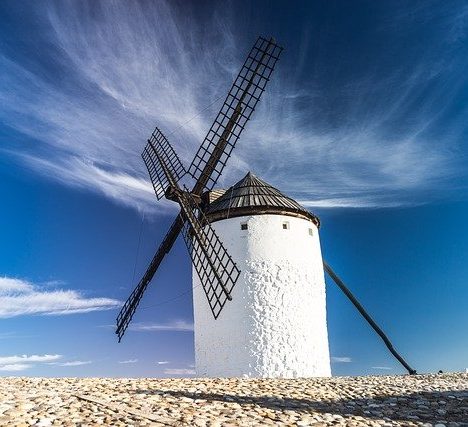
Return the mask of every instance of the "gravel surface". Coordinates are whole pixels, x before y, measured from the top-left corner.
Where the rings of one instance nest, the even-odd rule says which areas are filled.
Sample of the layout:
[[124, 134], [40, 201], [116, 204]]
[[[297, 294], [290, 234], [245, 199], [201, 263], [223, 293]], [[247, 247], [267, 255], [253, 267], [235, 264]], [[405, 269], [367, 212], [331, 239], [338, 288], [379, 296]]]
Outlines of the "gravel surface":
[[303, 379], [168, 379], [46, 378], [0, 378], [0, 426], [49, 426], [53, 425], [76, 426], [110, 425], [115, 426], [253, 426], [261, 425], [323, 426], [403, 426], [468, 427], [468, 374], [439, 374], [435, 375], [343, 377]]

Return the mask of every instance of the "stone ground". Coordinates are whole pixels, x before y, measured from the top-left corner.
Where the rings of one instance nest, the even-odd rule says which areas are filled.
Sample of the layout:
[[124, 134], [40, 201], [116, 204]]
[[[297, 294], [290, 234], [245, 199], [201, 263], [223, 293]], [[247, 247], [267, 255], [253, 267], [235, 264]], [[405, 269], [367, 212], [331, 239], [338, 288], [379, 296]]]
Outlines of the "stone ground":
[[305, 426], [403, 426], [468, 427], [468, 374], [438, 374], [436, 375], [345, 377], [282, 380], [254, 379], [146, 379], [66, 378], [0, 378], [0, 426], [48, 426], [53, 425], [76, 426], [110, 425], [116, 426], [240, 426], [280, 425]]

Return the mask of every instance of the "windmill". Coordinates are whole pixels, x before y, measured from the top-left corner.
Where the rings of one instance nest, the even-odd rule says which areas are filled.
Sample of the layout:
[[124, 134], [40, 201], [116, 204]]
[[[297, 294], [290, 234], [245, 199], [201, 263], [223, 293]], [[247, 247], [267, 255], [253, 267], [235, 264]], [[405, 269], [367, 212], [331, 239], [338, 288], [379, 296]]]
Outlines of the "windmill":
[[240, 272], [214, 231], [207, 222], [203, 220], [203, 214], [199, 207], [202, 192], [213, 188], [220, 176], [233, 149], [262, 94], [283, 49], [272, 40], [259, 37], [249, 53], [205, 139], [195, 155], [188, 172], [197, 181], [191, 191], [178, 187], [178, 181], [187, 173], [175, 151], [161, 131], [156, 127], [144, 150], [142, 156], [149, 172], [158, 201], [164, 196], [179, 203], [181, 209], [168, 231], [144, 275], [125, 303], [117, 319], [117, 334], [120, 342], [148, 285], [165, 256], [170, 251], [181, 230], [195, 269], [203, 282], [206, 293], [213, 292], [214, 297], [208, 301], [215, 319], [219, 315], [226, 301], [232, 299], [231, 293]]
[[[226, 191], [214, 189], [235, 145], [263, 93], [283, 49], [272, 39], [259, 37], [250, 51], [216, 118], [187, 171], [166, 137], [158, 128], [152, 133], [142, 154], [158, 200], [164, 197], [179, 204], [180, 211], [169, 229], [142, 278], [123, 306], [118, 316], [116, 333], [120, 342], [133, 317], [146, 289], [165, 256], [181, 232], [193, 264], [196, 363], [198, 374], [212, 376], [330, 376], [330, 366], [326, 325], [324, 283], [323, 275], [325, 270], [384, 341], [388, 348], [410, 373], [416, 373], [394, 349], [388, 339], [329, 266], [322, 261], [318, 236], [319, 219], [297, 203], [249, 172], [243, 179]], [[289, 277], [277, 280], [279, 287], [258, 305], [257, 293], [261, 294], [268, 284], [256, 278], [259, 274], [267, 277], [281, 263], [273, 261], [259, 262], [281, 246], [283, 241], [288, 243], [290, 257], [286, 261], [286, 268], [293, 264]], [[307, 265], [306, 258], [297, 265], [297, 258], [302, 259], [312, 241], [306, 238], [314, 238], [315, 264]], [[246, 245], [254, 246], [258, 242], [276, 241], [275, 248], [270, 246], [266, 256], [263, 246], [253, 250], [246, 261]], [[178, 182], [188, 173], [195, 181], [193, 188], [181, 187]], [[238, 227], [238, 218], [255, 218], [250, 222], [241, 222], [240, 229], [248, 234], [238, 235], [232, 227]], [[315, 313], [315, 330], [306, 320], [307, 313], [304, 308]], [[245, 269], [241, 289], [234, 288], [241, 274], [240, 263]], [[290, 300], [291, 287], [299, 284], [297, 294]], [[296, 233], [279, 235], [275, 229], [290, 230]], [[314, 282], [312, 294], [307, 284], [309, 278]], [[250, 306], [257, 306], [255, 315], [249, 315]], [[265, 314], [263, 304], [274, 308]], [[308, 231], [308, 234], [298, 234], [296, 230]], [[239, 297], [233, 301], [235, 291]], [[267, 319], [274, 312], [274, 319]]]

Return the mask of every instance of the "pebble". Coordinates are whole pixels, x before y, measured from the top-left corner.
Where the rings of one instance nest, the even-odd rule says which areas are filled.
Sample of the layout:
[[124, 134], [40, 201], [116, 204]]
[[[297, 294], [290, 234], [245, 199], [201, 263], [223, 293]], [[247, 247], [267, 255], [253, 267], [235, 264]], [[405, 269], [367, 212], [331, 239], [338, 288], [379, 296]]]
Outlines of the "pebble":
[[46, 378], [26, 378], [14, 377], [0, 378], [0, 427], [36, 427], [91, 425], [120, 426], [179, 426], [214, 427], [271, 425], [329, 427], [334, 426], [369, 427], [421, 426], [426, 427], [468, 427], [468, 374], [452, 374], [315, 378], [303, 379], [250, 379], [222, 378], [188, 379]]

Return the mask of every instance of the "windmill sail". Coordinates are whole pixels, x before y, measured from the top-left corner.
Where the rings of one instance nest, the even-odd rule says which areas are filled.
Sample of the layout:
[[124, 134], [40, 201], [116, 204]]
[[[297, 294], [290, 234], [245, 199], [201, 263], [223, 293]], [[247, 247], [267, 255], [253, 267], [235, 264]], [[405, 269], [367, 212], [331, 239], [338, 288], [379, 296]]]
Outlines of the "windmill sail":
[[213, 188], [222, 172], [230, 155], [246, 124], [250, 118], [262, 94], [283, 49], [272, 40], [259, 37], [251, 50], [229, 92], [222, 107], [208, 133], [196, 154], [189, 168], [189, 174], [198, 181], [194, 189], [194, 194], [200, 194], [204, 189], [209, 190]]
[[143, 277], [128, 298], [121, 310], [117, 318], [117, 327], [116, 332], [120, 343], [120, 341], [133, 317], [133, 316], [146, 289], [166, 254], [169, 252], [183, 227], [185, 221], [178, 215], [172, 224], [158, 249], [155, 254]]
[[162, 132], [156, 127], [142, 154], [143, 159], [147, 167], [154, 189], [157, 198], [160, 199], [164, 196], [166, 190], [170, 184], [166, 175], [158, 159], [158, 156], [162, 158], [177, 183], [180, 179], [185, 175], [186, 171], [172, 146]]
[[240, 274], [240, 271], [211, 226], [206, 220], [204, 216], [189, 193], [184, 193], [185, 202], [183, 207], [184, 215], [187, 219], [183, 229], [183, 237], [195, 268], [202, 284], [212, 312], [216, 320], [227, 301], [232, 299], [231, 293]]

